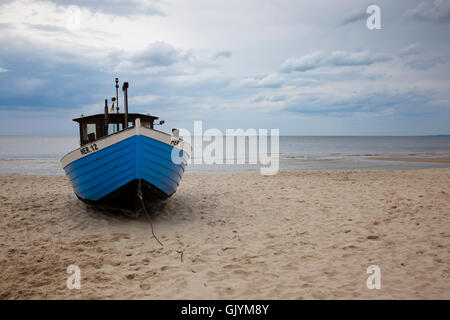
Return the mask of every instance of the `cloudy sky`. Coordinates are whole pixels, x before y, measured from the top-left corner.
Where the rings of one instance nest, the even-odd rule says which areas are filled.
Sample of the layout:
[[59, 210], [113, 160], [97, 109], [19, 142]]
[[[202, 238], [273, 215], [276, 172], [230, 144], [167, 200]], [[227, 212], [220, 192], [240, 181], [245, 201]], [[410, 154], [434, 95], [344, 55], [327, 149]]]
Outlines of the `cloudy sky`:
[[[280, 128], [280, 135], [417, 135], [450, 134], [450, 0], [405, 0], [387, 1], [341, 0], [294, 1], [286, 0], [181, 0], [130, 1], [112, 0], [90, 1], [62, 1], [0, 0], [0, 134], [15, 135], [76, 135], [78, 131], [71, 119], [82, 114], [103, 112], [104, 99], [115, 95], [114, 77], [129, 82], [130, 111], [155, 114], [166, 121], [165, 130], [175, 127], [192, 129], [194, 120], [204, 120], [204, 128]], [[380, 7], [381, 29], [368, 30], [366, 8], [373, 3]]]

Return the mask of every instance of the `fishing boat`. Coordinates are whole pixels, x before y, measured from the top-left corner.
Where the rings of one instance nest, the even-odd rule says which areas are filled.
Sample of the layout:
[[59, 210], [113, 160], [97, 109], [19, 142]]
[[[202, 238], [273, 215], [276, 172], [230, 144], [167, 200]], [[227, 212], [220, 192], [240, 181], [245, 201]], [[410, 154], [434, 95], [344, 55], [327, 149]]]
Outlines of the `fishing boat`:
[[[119, 113], [119, 98], [118, 93], [119, 81], [116, 77], [116, 97], [112, 98], [112, 110], [108, 106], [108, 99], [105, 100], [104, 113], [78, 117], [72, 120], [79, 123], [80, 147], [66, 154], [60, 161], [63, 168], [73, 187], [74, 192], [79, 199], [91, 204], [131, 210], [137, 210], [141, 205], [150, 206], [155, 201], [167, 199], [175, 193], [182, 177], [191, 151], [191, 146], [179, 136], [179, 129], [172, 129], [172, 135], [156, 129], [156, 126], [164, 124], [164, 121], [157, 121], [158, 117], [147, 114], [128, 113], [128, 82], [124, 82], [122, 88], [124, 96], [124, 113]], [[116, 107], [114, 113], [114, 103]]]

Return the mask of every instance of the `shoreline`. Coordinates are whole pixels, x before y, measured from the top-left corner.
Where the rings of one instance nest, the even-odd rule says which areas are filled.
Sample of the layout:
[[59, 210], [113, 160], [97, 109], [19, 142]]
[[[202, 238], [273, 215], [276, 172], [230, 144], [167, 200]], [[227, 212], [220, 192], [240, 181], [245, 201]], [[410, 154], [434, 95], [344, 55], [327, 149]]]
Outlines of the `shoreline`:
[[[284, 172], [289, 171], [322, 171], [345, 170], [410, 170], [434, 168], [450, 168], [450, 153], [440, 153], [388, 154], [340, 154], [332, 153], [328, 154], [304, 155], [296, 155], [280, 154], [279, 163], [279, 170]], [[0, 175], [14, 174], [17, 173], [22, 174], [65, 175], [61, 167], [60, 158], [0, 158]], [[235, 164], [216, 164], [212, 165], [200, 164], [188, 164], [185, 174], [224, 174], [250, 172], [259, 172], [260, 168], [266, 166], [259, 164]]]
[[425, 158], [405, 157], [369, 157], [363, 159], [372, 160], [388, 161], [409, 162], [420, 162], [427, 163], [425, 162], [436, 163], [446, 163], [450, 164], [450, 157], [440, 158], [439, 157], [433, 158]]
[[[253, 172], [214, 175], [193, 173], [185, 174], [176, 195], [152, 208], [152, 219], [156, 234], [163, 243], [163, 248], [151, 236], [149, 221], [144, 217], [133, 219], [103, 211], [94, 210], [77, 199], [66, 176], [0, 174], [0, 216], [2, 220], [0, 227], [0, 298], [5, 299], [355, 299], [450, 299], [450, 223], [448, 219], [450, 208], [450, 168], [411, 170], [345, 170], [281, 171], [275, 176], [263, 176]], [[66, 289], [67, 267], [72, 264], [79, 265], [82, 274], [80, 291]], [[371, 265], [379, 265], [382, 275], [381, 290], [368, 290], [366, 268]]]

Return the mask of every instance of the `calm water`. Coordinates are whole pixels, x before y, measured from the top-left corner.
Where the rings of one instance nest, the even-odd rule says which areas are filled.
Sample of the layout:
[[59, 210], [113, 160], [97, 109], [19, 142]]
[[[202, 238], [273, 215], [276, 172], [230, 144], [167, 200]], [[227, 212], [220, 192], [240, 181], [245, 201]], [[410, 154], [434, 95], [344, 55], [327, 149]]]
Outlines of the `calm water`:
[[[354, 169], [406, 169], [450, 167], [450, 164], [398, 162], [367, 160], [365, 156], [410, 156], [423, 157], [450, 156], [450, 136], [431, 136], [429, 137], [280, 137], [280, 170], [313, 170]], [[64, 174], [58, 159], [68, 152], [78, 147], [79, 141], [78, 137], [34, 137], [12, 136], [0, 136], [0, 174], [17, 173], [44, 174]], [[221, 173], [259, 170], [260, 165], [235, 165], [189, 165], [186, 172]]]

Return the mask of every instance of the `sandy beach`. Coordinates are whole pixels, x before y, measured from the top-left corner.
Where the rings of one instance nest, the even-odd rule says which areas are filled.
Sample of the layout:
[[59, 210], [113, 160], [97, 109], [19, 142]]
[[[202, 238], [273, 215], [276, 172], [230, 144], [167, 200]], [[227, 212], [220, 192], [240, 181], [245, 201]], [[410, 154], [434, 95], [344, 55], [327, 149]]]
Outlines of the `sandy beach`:
[[[122, 299], [428, 299], [450, 299], [450, 168], [402, 171], [329, 171], [281, 172], [274, 176], [264, 176], [254, 173], [243, 173], [214, 175], [186, 174], [174, 196], [152, 209], [155, 232], [165, 246], [161, 246], [151, 237], [150, 224], [145, 216], [135, 219], [92, 209], [77, 199], [66, 176], [0, 175], [0, 299]], [[77, 264], [81, 270], [81, 290], [66, 289], [67, 266]], [[366, 268], [375, 264], [381, 269], [381, 290], [368, 290]]]

